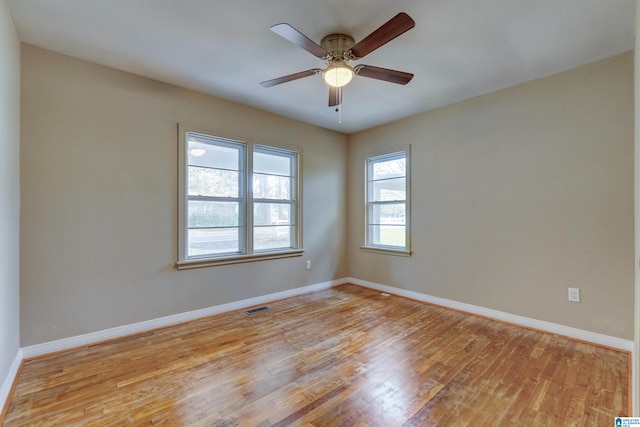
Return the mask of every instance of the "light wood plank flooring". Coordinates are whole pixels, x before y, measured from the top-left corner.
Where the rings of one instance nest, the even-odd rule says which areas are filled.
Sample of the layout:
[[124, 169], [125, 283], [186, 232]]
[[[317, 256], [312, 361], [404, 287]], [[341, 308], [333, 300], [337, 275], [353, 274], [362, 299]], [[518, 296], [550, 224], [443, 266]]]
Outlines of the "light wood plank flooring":
[[586, 344], [394, 296], [382, 296], [379, 292], [346, 284], [337, 288], [268, 304], [271, 310], [251, 315], [233, 312], [25, 362], [5, 418], [4, 426], [48, 425], [81, 426], [165, 425], [170, 426], [396, 426], [438, 425], [447, 426], [612, 426], [614, 416], [628, 416], [629, 392], [629, 354]]

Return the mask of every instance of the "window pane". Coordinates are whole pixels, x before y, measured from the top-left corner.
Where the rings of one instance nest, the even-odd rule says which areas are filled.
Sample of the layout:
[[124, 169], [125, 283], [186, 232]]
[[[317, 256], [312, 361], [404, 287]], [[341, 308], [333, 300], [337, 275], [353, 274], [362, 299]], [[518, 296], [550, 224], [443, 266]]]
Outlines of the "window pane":
[[371, 161], [372, 170], [371, 175], [372, 180], [384, 179], [396, 177], [406, 176], [406, 167], [404, 153], [402, 157], [393, 159], [379, 161], [375, 160]]
[[406, 179], [404, 177], [378, 181], [370, 182], [370, 201], [381, 201], [406, 200]]
[[370, 224], [384, 224], [405, 225], [405, 211], [406, 205], [403, 203], [394, 203], [390, 204], [370, 204], [369, 221]]
[[232, 227], [240, 225], [240, 202], [216, 202], [208, 201], [190, 200], [188, 203], [188, 228], [213, 227]]
[[401, 225], [369, 225], [369, 237], [371, 240], [368, 244], [377, 245], [405, 247], [406, 243], [406, 235], [405, 226]]
[[191, 257], [207, 255], [219, 255], [225, 253], [240, 253], [240, 228], [207, 229], [188, 229], [188, 251], [187, 256]]
[[260, 173], [287, 176], [292, 176], [292, 167], [293, 155], [288, 153], [268, 152], [261, 151], [259, 148], [255, 150], [253, 160], [253, 169], [254, 173]]
[[285, 203], [254, 203], [254, 225], [260, 226], [265, 225], [292, 225], [292, 205]]
[[253, 174], [253, 190], [254, 198], [263, 199], [289, 200], [291, 199], [292, 179], [287, 177], [259, 174]]
[[226, 197], [239, 197], [240, 190], [239, 177], [239, 173], [234, 171], [211, 169], [190, 166], [188, 169], [188, 196], [195, 196]]
[[254, 250], [258, 251], [260, 250], [273, 249], [292, 248], [292, 243], [293, 227], [289, 226], [268, 226], [264, 227], [254, 227]]
[[188, 143], [187, 152], [189, 165], [232, 170], [241, 170], [241, 160], [244, 147], [239, 143], [230, 141], [226, 143], [224, 139], [214, 138], [199, 134], [187, 133]]

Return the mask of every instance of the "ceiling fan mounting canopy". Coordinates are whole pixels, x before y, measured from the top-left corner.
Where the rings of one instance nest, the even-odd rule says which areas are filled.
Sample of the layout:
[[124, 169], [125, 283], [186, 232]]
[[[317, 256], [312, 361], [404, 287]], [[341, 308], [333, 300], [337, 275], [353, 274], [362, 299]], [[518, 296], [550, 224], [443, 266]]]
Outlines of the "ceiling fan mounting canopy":
[[351, 48], [355, 45], [355, 41], [351, 36], [344, 34], [331, 34], [322, 38], [320, 46], [328, 52], [326, 59], [327, 63], [331, 64], [337, 61], [347, 62], [354, 59], [351, 54]]
[[324, 69], [316, 68], [266, 81], [261, 82], [261, 86], [268, 87], [295, 80], [316, 74], [322, 73], [324, 81], [330, 85], [329, 100], [329, 107], [341, 104], [342, 87], [350, 82], [355, 75], [405, 85], [413, 78], [413, 74], [389, 69], [361, 64], [352, 67], [347, 64], [351, 61], [360, 59], [414, 27], [415, 23], [411, 17], [402, 11], [366, 37], [358, 43], [349, 35], [338, 33], [325, 36], [319, 45], [287, 23], [277, 24], [271, 27], [272, 31], [315, 56], [325, 61], [328, 66]]

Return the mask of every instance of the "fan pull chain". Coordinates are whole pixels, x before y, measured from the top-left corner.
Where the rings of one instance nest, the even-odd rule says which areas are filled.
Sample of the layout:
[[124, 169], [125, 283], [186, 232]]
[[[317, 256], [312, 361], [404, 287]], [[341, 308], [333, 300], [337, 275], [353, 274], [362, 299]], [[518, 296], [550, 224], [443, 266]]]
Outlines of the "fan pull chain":
[[338, 99], [340, 103], [337, 109], [338, 111], [338, 124], [341, 125], [342, 123], [342, 87], [340, 87], [336, 90], [338, 90]]

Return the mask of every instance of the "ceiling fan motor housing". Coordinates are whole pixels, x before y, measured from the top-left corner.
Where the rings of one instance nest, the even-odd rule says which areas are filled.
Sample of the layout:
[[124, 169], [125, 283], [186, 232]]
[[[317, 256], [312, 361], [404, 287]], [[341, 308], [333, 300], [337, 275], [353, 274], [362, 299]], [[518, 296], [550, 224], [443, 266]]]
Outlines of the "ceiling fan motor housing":
[[355, 41], [351, 36], [343, 34], [331, 34], [324, 37], [321, 41], [321, 45], [329, 54], [326, 61], [330, 64], [337, 62], [347, 62], [352, 59], [350, 49], [355, 45]]

